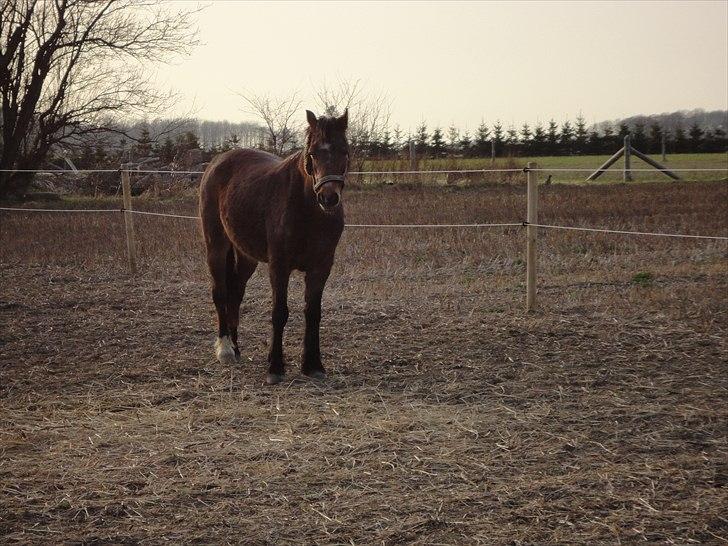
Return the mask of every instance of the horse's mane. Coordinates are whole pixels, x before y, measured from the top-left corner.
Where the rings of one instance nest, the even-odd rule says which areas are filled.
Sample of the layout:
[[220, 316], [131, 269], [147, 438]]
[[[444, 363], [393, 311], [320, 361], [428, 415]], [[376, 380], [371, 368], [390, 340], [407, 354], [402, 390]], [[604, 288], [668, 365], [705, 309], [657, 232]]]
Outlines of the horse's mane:
[[327, 141], [331, 139], [334, 134], [339, 133], [343, 133], [342, 129], [339, 123], [339, 119], [334, 117], [321, 116], [317, 120], [315, 129], [314, 129], [307, 125], [306, 132], [306, 148], [308, 148], [314, 135], [320, 135], [322, 139]]

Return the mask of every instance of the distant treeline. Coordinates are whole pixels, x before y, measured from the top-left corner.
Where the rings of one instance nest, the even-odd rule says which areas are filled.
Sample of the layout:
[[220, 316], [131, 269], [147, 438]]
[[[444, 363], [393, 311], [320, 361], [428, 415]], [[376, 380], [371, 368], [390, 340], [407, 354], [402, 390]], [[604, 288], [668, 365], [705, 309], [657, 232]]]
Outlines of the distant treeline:
[[[100, 130], [73, 148], [70, 154], [66, 154], [74, 163], [77, 168], [86, 168], [116, 166], [124, 162], [132, 162], [151, 157], [158, 157], [162, 163], [168, 164], [184, 152], [195, 149], [203, 150], [203, 156], [207, 159], [216, 153], [236, 147], [260, 147], [264, 140], [262, 128], [254, 123], [235, 123], [227, 121], [215, 121], [192, 119], [154, 119], [125, 124], [114, 125], [112, 129]], [[56, 163], [63, 162], [62, 158], [55, 157], [52, 161]]]
[[[437, 127], [430, 132], [425, 122], [419, 126], [412, 137], [418, 155], [432, 157], [458, 156], [469, 157], [486, 157], [491, 155], [494, 144], [496, 156], [542, 156], [611, 154], [620, 148], [626, 135], [630, 135], [633, 147], [650, 154], [660, 153], [664, 134], [666, 152], [672, 153], [723, 152], [728, 151], [725, 119], [728, 113], [723, 112], [724, 124], [704, 128], [695, 120], [687, 128], [679, 124], [667, 130], [656, 118], [648, 123], [640, 120], [632, 123], [623, 121], [616, 124], [604, 123], [588, 128], [583, 117], [579, 116], [574, 122], [568, 121], [558, 124], [552, 120], [545, 125], [540, 123], [533, 125], [525, 123], [518, 128], [512, 127], [504, 128], [500, 121], [489, 125], [483, 121], [472, 135], [466, 131], [462, 133], [455, 127], [450, 127], [445, 131]], [[382, 136], [371, 140], [365, 148], [370, 157], [389, 157], [401, 153], [402, 146], [386, 130]]]
[[[611, 154], [621, 147], [625, 135], [630, 134], [632, 145], [639, 150], [651, 154], [660, 154], [664, 134], [667, 153], [727, 152], [728, 148], [726, 129], [728, 125], [728, 111], [707, 112], [697, 110], [649, 116], [638, 116], [619, 121], [603, 122], [588, 127], [583, 117], [579, 116], [573, 121], [524, 124], [518, 128], [504, 126], [498, 121], [491, 124], [482, 121], [472, 134], [452, 126], [444, 130], [438, 127], [431, 129], [424, 122], [412, 133], [403, 132], [399, 127], [386, 128], [379, 134], [370, 134], [360, 128], [355, 132], [354, 150], [362, 158], [392, 158], [409, 156], [409, 141], [414, 143], [418, 157], [490, 157], [493, 145], [497, 156], [586, 155]], [[234, 123], [223, 121], [184, 120], [155, 120], [137, 122], [100, 135], [78, 147], [71, 156], [78, 168], [112, 165], [154, 156], [169, 164], [183, 152], [194, 149], [202, 150], [204, 161], [219, 152], [238, 147], [267, 148], [265, 130], [253, 123]], [[298, 137], [293, 145], [294, 151], [303, 139]]]

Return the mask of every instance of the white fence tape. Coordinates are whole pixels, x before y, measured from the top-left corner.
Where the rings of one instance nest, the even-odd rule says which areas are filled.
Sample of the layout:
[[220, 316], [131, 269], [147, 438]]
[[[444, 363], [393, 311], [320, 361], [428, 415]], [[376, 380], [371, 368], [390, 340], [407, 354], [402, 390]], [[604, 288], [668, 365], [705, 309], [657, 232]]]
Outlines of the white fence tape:
[[[0, 172], [16, 172], [50, 174], [74, 174], [97, 173], [118, 173], [125, 170], [131, 173], [144, 174], [175, 174], [190, 175], [203, 174], [204, 171], [169, 170], [131, 169], [94, 169], [62, 170], [22, 169], [0, 169]], [[420, 174], [459, 174], [525, 172], [525, 168], [512, 168], [508, 169], [469, 169], [447, 170], [417, 170], [395, 171], [348, 171], [352, 175], [397, 175]], [[633, 172], [728, 172], [728, 166], [724, 168], [672, 168], [668, 169], [646, 168], [629, 168]], [[529, 169], [534, 172], [593, 172], [600, 169], [594, 167], [586, 168], [541, 168]], [[612, 172], [619, 174], [623, 170], [617, 169], [610, 171], [605, 168], [604, 173]]]
[[[500, 227], [524, 227], [530, 225], [541, 228], [617, 234], [630, 235], [650, 236], [718, 240], [728, 241], [728, 236], [716, 236], [651, 232], [647, 232], [571, 226], [563, 226], [547, 224], [530, 224], [526, 222], [510, 223], [481, 223], [459, 224], [344, 224], [348, 228], [392, 228], [396, 229], [439, 228], [477, 228]], [[199, 216], [183, 215], [135, 210], [127, 210], [122, 208], [114, 209], [48, 209], [0, 207], [0, 210], [16, 212], [49, 212], [72, 213], [80, 212], [93, 213], [109, 213], [130, 212], [134, 214], [197, 220]]]

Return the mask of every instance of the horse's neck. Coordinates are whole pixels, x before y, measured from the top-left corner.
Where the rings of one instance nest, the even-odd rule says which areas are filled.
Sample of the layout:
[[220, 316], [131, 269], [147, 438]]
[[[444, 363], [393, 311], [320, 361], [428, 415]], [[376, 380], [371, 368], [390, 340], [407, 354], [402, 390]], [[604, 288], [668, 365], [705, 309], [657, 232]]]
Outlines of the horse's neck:
[[282, 168], [287, 171], [289, 180], [291, 180], [294, 187], [292, 189], [295, 194], [299, 194], [302, 198], [305, 204], [311, 206], [316, 206], [311, 184], [306, 173], [305, 174], [303, 163], [304, 159], [302, 150], [289, 156], [283, 160]]

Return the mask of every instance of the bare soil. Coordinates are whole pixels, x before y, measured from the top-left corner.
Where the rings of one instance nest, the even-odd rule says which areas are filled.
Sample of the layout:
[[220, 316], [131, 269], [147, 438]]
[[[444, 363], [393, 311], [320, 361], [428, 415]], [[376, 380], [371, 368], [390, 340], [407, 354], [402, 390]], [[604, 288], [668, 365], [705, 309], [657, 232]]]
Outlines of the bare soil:
[[[142, 273], [133, 277], [124, 270], [123, 245], [104, 219], [2, 216], [0, 275], [0, 536], [4, 543], [121, 543], [372, 544], [722, 543], [728, 539], [728, 265], [725, 243], [651, 240], [551, 232], [543, 235], [538, 313], [523, 313], [523, 232], [516, 228], [478, 232], [416, 233], [346, 232], [324, 300], [322, 347], [329, 377], [323, 384], [303, 379], [297, 370], [303, 331], [301, 277], [292, 279], [286, 349], [289, 363], [287, 382], [275, 387], [263, 387], [271, 299], [264, 265], [251, 278], [241, 319], [242, 360], [234, 370], [221, 367], [213, 358], [214, 316], [194, 225], [175, 220], [140, 220]], [[704, 185], [691, 202], [691, 187], [662, 185], [670, 191], [552, 188], [544, 197], [544, 215], [554, 221], [725, 234], [726, 184]], [[435, 221], [481, 219], [473, 210], [498, 201], [492, 221], [510, 220], [523, 203], [521, 188], [494, 188], [470, 193], [352, 194], [350, 221], [419, 221], [418, 213]]]

